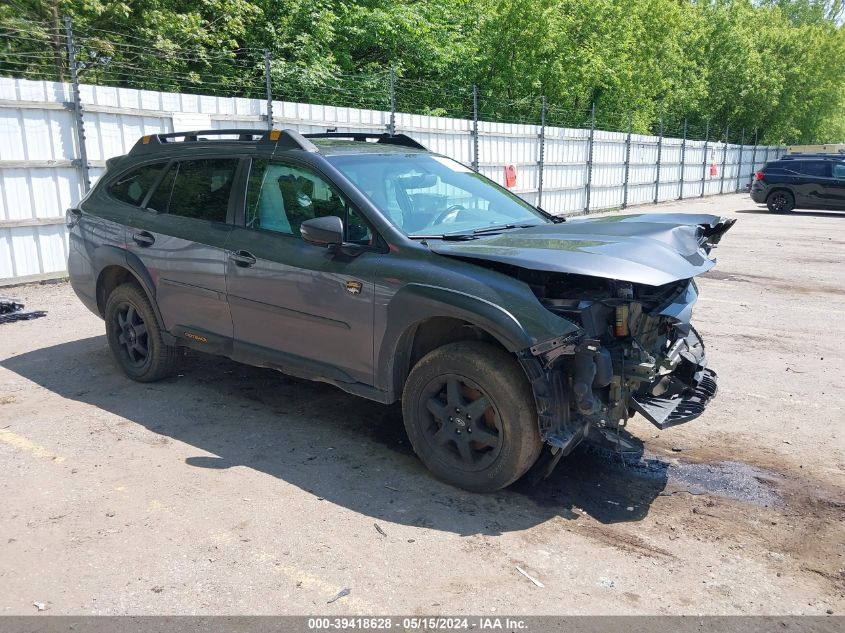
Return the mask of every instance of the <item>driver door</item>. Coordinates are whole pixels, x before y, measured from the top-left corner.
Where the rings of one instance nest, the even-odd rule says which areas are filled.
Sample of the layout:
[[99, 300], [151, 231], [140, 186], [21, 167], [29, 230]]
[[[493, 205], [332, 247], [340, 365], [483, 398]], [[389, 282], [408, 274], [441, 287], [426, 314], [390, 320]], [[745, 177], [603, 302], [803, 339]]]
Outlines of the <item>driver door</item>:
[[[241, 220], [233, 230], [228, 243], [229, 253], [226, 278], [227, 292], [234, 328], [234, 351], [236, 357], [251, 363], [278, 368], [288, 373], [343, 382], [373, 384], [373, 348], [374, 272], [383, 256], [375, 233], [332, 184], [310, 167], [276, 160], [253, 159], [248, 179], [245, 205]], [[300, 236], [299, 225], [309, 218], [337, 215], [344, 221], [347, 242], [354, 244], [357, 254], [349, 255], [306, 243]]]

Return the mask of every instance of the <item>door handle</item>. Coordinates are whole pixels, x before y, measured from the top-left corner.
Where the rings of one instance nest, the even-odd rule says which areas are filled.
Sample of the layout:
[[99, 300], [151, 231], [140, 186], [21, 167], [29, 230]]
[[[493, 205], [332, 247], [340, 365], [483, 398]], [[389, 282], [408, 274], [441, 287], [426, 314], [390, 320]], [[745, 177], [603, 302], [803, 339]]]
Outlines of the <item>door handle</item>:
[[254, 255], [247, 251], [243, 250], [229, 252], [229, 259], [233, 261], [237, 266], [244, 267], [252, 267], [257, 261]]
[[155, 237], [150, 233], [146, 231], [141, 231], [143, 232], [136, 233], [132, 235], [132, 239], [141, 247], [147, 247], [152, 246], [155, 242]]

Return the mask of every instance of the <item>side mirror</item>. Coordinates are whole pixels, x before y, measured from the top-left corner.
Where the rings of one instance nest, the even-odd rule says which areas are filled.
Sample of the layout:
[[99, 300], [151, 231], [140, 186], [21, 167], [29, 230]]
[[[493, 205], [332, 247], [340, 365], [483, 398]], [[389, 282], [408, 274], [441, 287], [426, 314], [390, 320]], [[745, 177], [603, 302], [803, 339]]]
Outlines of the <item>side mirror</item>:
[[300, 228], [302, 239], [311, 244], [323, 246], [341, 245], [343, 241], [343, 221], [338, 216], [328, 216], [324, 217], [312, 218], [301, 223]]

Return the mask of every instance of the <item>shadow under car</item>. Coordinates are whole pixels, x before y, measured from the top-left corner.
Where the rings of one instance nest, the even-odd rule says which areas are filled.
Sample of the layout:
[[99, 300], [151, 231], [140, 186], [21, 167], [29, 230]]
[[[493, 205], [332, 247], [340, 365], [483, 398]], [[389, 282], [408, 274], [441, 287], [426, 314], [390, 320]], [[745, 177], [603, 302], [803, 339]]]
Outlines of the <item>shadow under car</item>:
[[98, 408], [142, 426], [155, 433], [192, 446], [205, 453], [184, 460], [189, 467], [220, 469], [243, 466], [274, 476], [320, 498], [383, 521], [423, 527], [462, 534], [494, 534], [527, 529], [557, 516], [578, 519], [577, 508], [604, 524], [641, 520], [667, 483], [668, 464], [654, 458], [632, 466], [587, 450], [578, 450], [561, 463], [549, 478], [531, 486], [525, 479], [498, 493], [482, 495], [465, 492], [433, 479], [414, 455], [404, 430], [399, 405], [386, 406], [349, 395], [330, 385], [290, 378], [274, 371], [240, 364], [224, 358], [193, 353], [182, 361], [178, 374], [159, 383], [144, 384], [131, 381], [118, 371], [103, 335], [34, 350], [0, 361], [1, 366], [59, 395]]

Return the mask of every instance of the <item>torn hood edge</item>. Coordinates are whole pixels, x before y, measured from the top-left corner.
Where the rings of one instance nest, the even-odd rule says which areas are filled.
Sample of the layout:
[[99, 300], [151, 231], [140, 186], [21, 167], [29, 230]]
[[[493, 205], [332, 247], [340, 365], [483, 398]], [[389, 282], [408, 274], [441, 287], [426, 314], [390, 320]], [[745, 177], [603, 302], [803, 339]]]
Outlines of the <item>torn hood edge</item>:
[[650, 213], [573, 219], [564, 223], [544, 224], [522, 229], [514, 229], [498, 234], [460, 242], [428, 240], [428, 247], [437, 254], [471, 260], [486, 260], [534, 270], [582, 275], [656, 286], [694, 277], [707, 271], [716, 264], [709, 256], [710, 250], [733, 225], [736, 220], [713, 215], [673, 213]]

